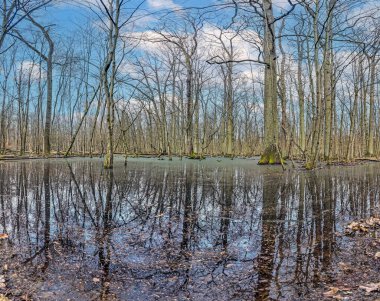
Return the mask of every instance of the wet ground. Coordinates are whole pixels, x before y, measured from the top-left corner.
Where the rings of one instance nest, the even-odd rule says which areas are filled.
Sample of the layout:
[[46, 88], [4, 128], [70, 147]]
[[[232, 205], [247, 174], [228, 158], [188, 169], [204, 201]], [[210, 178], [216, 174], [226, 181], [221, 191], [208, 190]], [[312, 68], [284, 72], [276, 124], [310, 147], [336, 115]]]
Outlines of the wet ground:
[[[0, 233], [8, 235], [8, 239], [0, 239], [0, 293], [12, 300], [263, 300], [314, 300], [330, 297], [324, 293], [332, 286], [345, 286], [340, 282], [350, 270], [343, 267], [357, 264], [367, 271], [368, 281], [378, 282], [379, 261], [362, 262], [360, 258], [376, 251], [377, 234], [359, 240], [343, 235], [344, 228], [350, 221], [378, 215], [380, 203], [380, 164], [374, 163], [351, 167], [333, 167], [311, 172], [297, 170], [282, 172], [281, 167], [258, 167], [255, 159], [220, 160], [213, 158], [202, 161], [187, 160], [161, 161], [154, 159], [130, 159], [126, 167], [120, 157], [113, 171], [103, 170], [101, 159], [72, 159], [9, 161], [0, 163]], [[380, 297], [376, 292], [367, 295], [348, 283], [352, 291], [338, 295], [346, 300], [375, 300]], [[348, 281], [364, 281], [357, 266], [352, 267]]]

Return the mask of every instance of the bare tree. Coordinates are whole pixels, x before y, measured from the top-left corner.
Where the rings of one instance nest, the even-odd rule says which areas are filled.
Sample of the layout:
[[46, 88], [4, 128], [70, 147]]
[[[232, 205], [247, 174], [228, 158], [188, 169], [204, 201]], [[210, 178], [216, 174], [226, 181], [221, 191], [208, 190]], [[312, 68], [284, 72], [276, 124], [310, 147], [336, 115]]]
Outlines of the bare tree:
[[0, 51], [2, 51], [2, 48], [6, 35], [20, 23], [24, 19], [35, 11], [47, 5], [54, 0], [3, 0], [0, 9], [2, 20], [1, 24], [0, 39]]
[[41, 57], [45, 61], [47, 65], [47, 91], [45, 120], [44, 137], [44, 146], [43, 151], [45, 156], [50, 155], [51, 149], [50, 137], [51, 131], [51, 125], [53, 94], [53, 63], [54, 47], [54, 43], [50, 35], [50, 30], [49, 26], [44, 26], [35, 20], [32, 16], [28, 15], [27, 19], [37, 28], [39, 29], [48, 44], [48, 49], [47, 54], [42, 52], [35, 44], [29, 41], [21, 35], [19, 31], [14, 30], [15, 36]]

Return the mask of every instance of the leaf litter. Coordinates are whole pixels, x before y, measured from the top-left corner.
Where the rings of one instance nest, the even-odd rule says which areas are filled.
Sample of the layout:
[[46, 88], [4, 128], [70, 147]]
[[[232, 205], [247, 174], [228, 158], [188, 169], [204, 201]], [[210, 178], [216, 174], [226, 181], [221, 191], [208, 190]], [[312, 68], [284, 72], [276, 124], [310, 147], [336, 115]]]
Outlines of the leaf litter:
[[344, 229], [345, 236], [337, 235], [336, 236], [346, 240], [350, 243], [350, 247], [340, 251], [338, 258], [339, 259], [336, 265], [337, 269], [331, 273], [331, 277], [321, 288], [318, 292], [311, 294], [307, 300], [313, 300], [318, 298], [324, 300], [337, 300], [352, 301], [363, 300], [380, 301], [380, 278], [379, 274], [380, 264], [380, 238], [379, 240], [380, 221], [380, 217], [370, 217], [370, 218], [351, 221]]

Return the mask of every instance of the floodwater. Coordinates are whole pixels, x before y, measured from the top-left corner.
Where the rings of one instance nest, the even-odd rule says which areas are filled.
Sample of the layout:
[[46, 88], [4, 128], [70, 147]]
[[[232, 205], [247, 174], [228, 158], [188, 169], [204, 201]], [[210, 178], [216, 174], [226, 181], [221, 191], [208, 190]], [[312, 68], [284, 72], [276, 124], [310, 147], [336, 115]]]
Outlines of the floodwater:
[[129, 159], [127, 167], [119, 157], [113, 171], [103, 170], [101, 159], [88, 159], [8, 161], [0, 163], [0, 233], [8, 233], [9, 240], [0, 240], [0, 274], [6, 281], [0, 293], [10, 293], [10, 296], [32, 300], [210, 300], [307, 300], [308, 293], [319, 286], [325, 274], [335, 266], [337, 252], [349, 246], [349, 241], [339, 233], [350, 220], [369, 216], [378, 212], [380, 191], [380, 165], [376, 163], [351, 167], [334, 167], [312, 172], [298, 170], [282, 172], [281, 167], [259, 167], [254, 159], [219, 160], [212, 158], [202, 161], [187, 160], [161, 161], [154, 159]]

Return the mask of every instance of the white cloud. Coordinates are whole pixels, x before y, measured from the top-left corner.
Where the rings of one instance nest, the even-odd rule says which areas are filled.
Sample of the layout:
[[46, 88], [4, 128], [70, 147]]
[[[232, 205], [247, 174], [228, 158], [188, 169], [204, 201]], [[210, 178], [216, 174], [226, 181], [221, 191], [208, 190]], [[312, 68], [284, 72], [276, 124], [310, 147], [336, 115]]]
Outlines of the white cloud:
[[207, 24], [203, 29], [203, 33], [200, 38], [200, 47], [204, 49], [206, 53], [208, 53], [209, 58], [214, 57], [219, 57], [226, 60], [226, 54], [222, 46], [222, 42], [229, 48], [230, 39], [232, 41], [233, 49], [233, 59], [237, 60], [252, 59], [257, 59], [258, 55], [257, 49], [248, 41], [252, 41], [255, 45], [261, 45], [261, 41], [258, 35], [255, 31], [249, 30], [243, 30], [239, 33], [233, 30], [222, 31], [218, 28], [211, 25], [212, 24]]
[[[18, 72], [22, 72], [22, 76], [23, 80], [27, 80], [30, 74], [32, 80], [38, 80], [40, 77], [40, 66], [39, 64], [32, 61], [26, 60], [23, 61], [18, 63], [17, 66], [17, 70]], [[42, 70], [41, 69], [42, 74], [41, 75], [42, 78], [45, 78], [46, 76], [45, 72]]]
[[147, 31], [137, 32], [139, 31], [132, 32], [128, 32], [123, 35], [123, 38], [130, 41], [137, 46], [138, 49], [150, 53], [157, 53], [161, 51], [162, 50], [163, 42], [162, 44], [163, 39], [159, 34], [155, 32], [150, 30], [145, 30]]
[[182, 7], [176, 4], [175, 4], [173, 0], [148, 0], [148, 4], [151, 8], [156, 9], [167, 9], [176, 10], [181, 8]]

